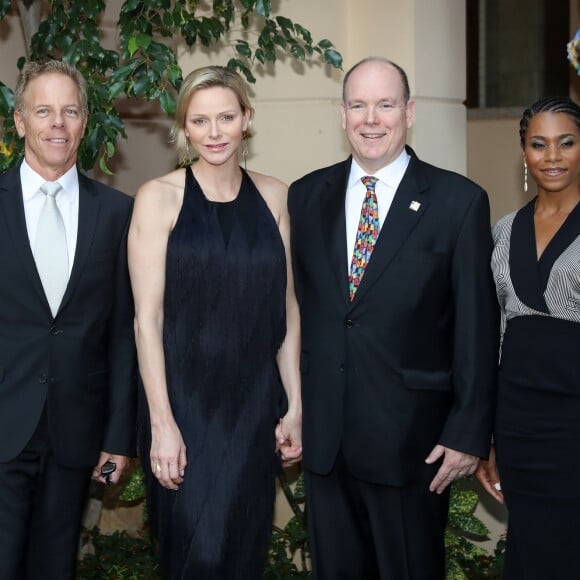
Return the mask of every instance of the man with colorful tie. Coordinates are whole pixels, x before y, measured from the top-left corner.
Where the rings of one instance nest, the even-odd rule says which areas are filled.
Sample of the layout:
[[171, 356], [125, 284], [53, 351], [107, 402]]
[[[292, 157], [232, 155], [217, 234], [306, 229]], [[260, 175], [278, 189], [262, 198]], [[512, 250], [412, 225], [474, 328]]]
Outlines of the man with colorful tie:
[[[0, 576], [4, 580], [66, 580], [74, 578], [81, 519], [90, 480], [117, 482], [135, 451], [135, 353], [133, 333], [133, 310], [126, 256], [126, 235], [132, 207], [132, 199], [79, 173], [76, 166], [77, 154], [88, 119], [87, 86], [80, 72], [59, 60], [42, 64], [26, 63], [15, 90], [15, 126], [25, 143], [25, 157], [18, 167], [0, 176]], [[108, 460], [117, 466], [107, 478], [100, 470]]]
[[360, 61], [344, 76], [342, 120], [353, 155], [344, 162], [314, 172], [293, 183], [289, 191], [294, 271], [302, 321], [303, 444], [309, 532], [316, 580], [441, 580], [444, 576], [443, 534], [448, 510], [449, 483], [474, 472], [480, 457], [487, 457], [490, 440], [498, 343], [498, 310], [489, 264], [492, 246], [487, 195], [467, 178], [423, 163], [406, 144], [407, 130], [413, 125], [415, 106], [404, 70], [382, 57]]

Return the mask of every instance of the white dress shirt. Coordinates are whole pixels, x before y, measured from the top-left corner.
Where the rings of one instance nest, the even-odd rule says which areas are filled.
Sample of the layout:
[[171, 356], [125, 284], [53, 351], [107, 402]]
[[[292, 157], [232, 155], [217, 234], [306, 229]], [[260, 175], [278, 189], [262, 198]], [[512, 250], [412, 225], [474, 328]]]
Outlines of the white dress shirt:
[[[353, 158], [350, 171], [345, 199], [346, 232], [348, 253], [347, 258], [347, 273], [350, 269], [362, 206], [366, 193], [366, 189], [360, 178], [368, 175]], [[404, 148], [401, 153], [393, 162], [377, 171], [372, 175], [378, 179], [375, 189], [378, 204], [379, 224], [381, 228], [392, 203], [397, 189], [402, 180], [410, 160], [410, 156]]]
[[[56, 195], [56, 202], [62, 216], [65, 228], [67, 241], [69, 275], [72, 270], [74, 259], [77, 239], [78, 225], [79, 195], [78, 175], [76, 166], [74, 166], [57, 180], [63, 189]], [[33, 248], [39, 219], [46, 197], [39, 189], [46, 181], [29, 166], [26, 161], [23, 161], [20, 170], [26, 224], [28, 236], [31, 248]]]

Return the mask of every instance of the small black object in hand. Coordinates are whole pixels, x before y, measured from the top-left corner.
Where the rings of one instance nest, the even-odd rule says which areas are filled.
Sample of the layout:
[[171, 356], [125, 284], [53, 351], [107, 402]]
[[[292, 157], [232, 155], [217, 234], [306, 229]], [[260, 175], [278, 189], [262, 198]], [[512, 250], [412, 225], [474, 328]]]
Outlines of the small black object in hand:
[[105, 480], [107, 484], [111, 484], [110, 477], [113, 472], [114, 473], [117, 467], [116, 463], [110, 461], [105, 462], [101, 467], [101, 476], [106, 479]]

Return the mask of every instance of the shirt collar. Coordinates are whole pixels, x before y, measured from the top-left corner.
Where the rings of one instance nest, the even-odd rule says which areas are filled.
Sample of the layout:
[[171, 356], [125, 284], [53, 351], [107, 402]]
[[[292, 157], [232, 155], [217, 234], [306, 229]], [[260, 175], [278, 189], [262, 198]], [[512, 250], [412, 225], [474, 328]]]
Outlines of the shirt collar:
[[[392, 162], [386, 166], [380, 169], [373, 174], [377, 179], [386, 185], [397, 188], [401, 181], [411, 158], [409, 154], [404, 147], [398, 157]], [[361, 168], [354, 158], [352, 160], [348, 182], [349, 190], [358, 180], [369, 174]]]
[[[39, 193], [39, 189], [47, 180], [42, 177], [30, 167], [30, 166], [24, 159], [20, 168], [20, 174], [24, 201], [26, 202], [30, 200]], [[60, 199], [71, 201], [78, 190], [78, 173], [76, 165], [72, 165], [74, 166], [57, 180], [63, 189], [58, 195]]]

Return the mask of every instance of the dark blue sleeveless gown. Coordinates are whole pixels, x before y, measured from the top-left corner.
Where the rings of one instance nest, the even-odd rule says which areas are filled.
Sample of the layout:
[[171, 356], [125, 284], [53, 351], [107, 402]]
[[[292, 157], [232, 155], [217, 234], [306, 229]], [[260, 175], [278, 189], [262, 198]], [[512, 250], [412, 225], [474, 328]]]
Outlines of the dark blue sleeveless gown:
[[168, 390], [174, 415], [185, 442], [188, 463], [183, 484], [177, 492], [163, 489], [149, 471], [150, 429], [145, 398], [141, 391], [140, 420], [140, 441], [142, 461], [147, 477], [149, 518], [158, 547], [162, 570], [170, 580], [250, 580], [260, 578], [272, 524], [275, 487], [275, 426], [279, 413], [278, 404], [282, 393], [275, 358], [285, 334], [286, 263], [283, 244], [273, 216], [245, 171], [238, 197], [229, 209], [228, 232], [224, 235], [219, 217], [219, 204], [206, 199], [191, 171], [187, 168], [183, 206], [168, 242], [164, 307], [164, 344]]

